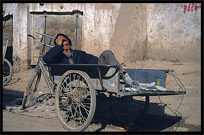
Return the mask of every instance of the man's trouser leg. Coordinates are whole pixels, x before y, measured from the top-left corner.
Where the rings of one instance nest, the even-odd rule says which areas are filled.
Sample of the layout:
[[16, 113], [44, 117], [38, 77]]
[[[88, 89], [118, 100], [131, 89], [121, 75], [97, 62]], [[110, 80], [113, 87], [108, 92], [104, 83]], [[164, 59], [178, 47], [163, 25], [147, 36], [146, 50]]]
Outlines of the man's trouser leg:
[[113, 65], [117, 65], [120, 66], [120, 64], [116, 58], [115, 57], [115, 56], [112, 51], [108, 50], [104, 50], [106, 51], [103, 51], [99, 57], [98, 65], [99, 64]]
[[99, 57], [98, 64], [114, 65], [116, 65], [120, 67], [122, 75], [121, 73], [121, 76], [127, 84], [129, 84], [133, 82], [133, 81], [129, 76], [127, 72], [126, 74], [126, 72], [121, 66], [117, 59], [116, 60], [115, 56], [112, 51], [108, 50], [104, 50], [106, 51], [103, 51]]

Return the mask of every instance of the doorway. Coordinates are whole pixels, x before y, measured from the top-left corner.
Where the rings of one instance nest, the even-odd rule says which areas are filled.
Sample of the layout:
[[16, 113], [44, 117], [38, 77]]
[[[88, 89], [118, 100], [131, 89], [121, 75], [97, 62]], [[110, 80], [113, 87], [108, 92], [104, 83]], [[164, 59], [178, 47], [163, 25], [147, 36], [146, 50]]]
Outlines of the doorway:
[[[77, 10], [70, 12], [45, 12], [47, 11], [41, 12], [30, 12], [29, 22], [31, 27], [29, 27], [28, 33], [33, 35], [39, 42], [41, 37], [35, 32], [46, 34], [50, 36], [55, 37], [58, 33], [62, 33], [68, 35], [72, 42], [72, 45], [73, 49], [79, 49], [80, 51], [82, 44], [82, 20], [83, 12]], [[28, 38], [28, 44], [30, 52], [30, 61], [31, 61], [30, 65], [36, 65], [39, 55], [40, 49], [35, 47], [34, 48], [34, 43], [32, 39]], [[47, 47], [46, 46], [45, 51], [47, 51], [51, 48]], [[54, 41], [52, 41], [51, 44], [54, 45]]]

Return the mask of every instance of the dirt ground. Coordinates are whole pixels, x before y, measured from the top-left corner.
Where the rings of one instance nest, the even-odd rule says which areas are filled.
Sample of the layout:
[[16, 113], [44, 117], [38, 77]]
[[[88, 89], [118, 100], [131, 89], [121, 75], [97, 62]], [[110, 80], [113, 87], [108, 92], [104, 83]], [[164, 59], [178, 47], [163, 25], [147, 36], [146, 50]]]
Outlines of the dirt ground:
[[[182, 63], [178, 61], [167, 61], [147, 60], [144, 61], [137, 61], [133, 63], [125, 63], [125, 68], [146, 69], [168, 69], [175, 70], [174, 73], [182, 82], [186, 89], [186, 94], [180, 107], [176, 114], [172, 114], [176, 109], [182, 99], [182, 95], [176, 96], [170, 96], [160, 97], [161, 101], [165, 105], [165, 113], [162, 109], [158, 97], [150, 97], [150, 103], [149, 108], [142, 118], [132, 123], [123, 123], [116, 120], [110, 111], [110, 107], [107, 102], [103, 101], [108, 101], [108, 97], [97, 97], [100, 101], [96, 105], [100, 104], [100, 106], [96, 108], [96, 112], [92, 122], [86, 131], [95, 132], [128, 132], [152, 131], [167, 132], [178, 132], [182, 131], [187, 132], [201, 132], [201, 65], [197, 63]], [[67, 132], [61, 125], [57, 117], [52, 117], [48, 118], [42, 117], [25, 115], [20, 113], [16, 112], [9, 111], [8, 106], [11, 105], [11, 102], [17, 99], [21, 99], [26, 86], [29, 79], [32, 73], [33, 69], [28, 70], [14, 74], [12, 81], [8, 85], [3, 87], [3, 94], [2, 92], [3, 100], [3, 132], [18, 132], [31, 131], [38, 132], [36, 131], [57, 132]], [[168, 89], [178, 89], [175, 86], [176, 83], [172, 83], [172, 78], [167, 76], [167, 82], [166, 84]], [[38, 91], [49, 91], [43, 79], [41, 79]], [[134, 97], [134, 100], [143, 100], [145, 97]]]

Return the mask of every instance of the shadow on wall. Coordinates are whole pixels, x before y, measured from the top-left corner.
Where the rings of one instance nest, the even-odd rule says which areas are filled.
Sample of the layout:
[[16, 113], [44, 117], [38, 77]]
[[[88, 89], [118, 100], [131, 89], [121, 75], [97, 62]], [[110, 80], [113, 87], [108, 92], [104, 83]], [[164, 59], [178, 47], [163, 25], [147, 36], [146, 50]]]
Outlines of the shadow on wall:
[[11, 64], [13, 67], [13, 59], [12, 61], [13, 53], [13, 46], [8, 46], [7, 49], [5, 57]]

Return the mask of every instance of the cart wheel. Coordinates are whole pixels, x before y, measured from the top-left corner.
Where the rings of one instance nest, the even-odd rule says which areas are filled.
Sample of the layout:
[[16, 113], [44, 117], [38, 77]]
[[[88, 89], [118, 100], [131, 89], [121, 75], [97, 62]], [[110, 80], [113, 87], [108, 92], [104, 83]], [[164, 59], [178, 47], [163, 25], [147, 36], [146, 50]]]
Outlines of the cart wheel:
[[86, 129], [92, 120], [95, 112], [96, 104], [96, 99], [95, 90], [89, 76], [84, 72], [76, 70], [70, 70], [63, 74], [61, 80], [58, 84], [55, 96], [56, 102], [56, 108], [57, 114], [64, 128], [69, 131], [82, 131]]
[[38, 85], [41, 77], [41, 70], [36, 71], [38, 72], [34, 72], [33, 76], [32, 76], [27, 85], [26, 89], [24, 93], [24, 96], [22, 102], [22, 109], [24, 109], [28, 107], [33, 105], [34, 104], [35, 104], [37, 99], [36, 98], [35, 93], [37, 90]]
[[141, 118], [147, 110], [149, 103], [149, 97], [146, 97], [146, 101], [144, 101], [134, 100], [132, 96], [130, 97], [124, 97], [120, 98], [116, 97], [111, 97], [110, 103], [111, 105], [111, 110], [113, 115], [116, 119], [117, 120], [121, 123], [125, 124], [129, 124], [133, 123]]
[[6, 59], [4, 59], [3, 68], [3, 86], [7, 85], [12, 78], [13, 72], [12, 66], [10, 62]]

